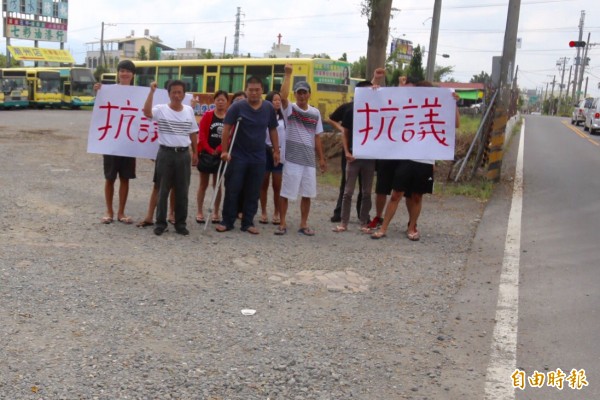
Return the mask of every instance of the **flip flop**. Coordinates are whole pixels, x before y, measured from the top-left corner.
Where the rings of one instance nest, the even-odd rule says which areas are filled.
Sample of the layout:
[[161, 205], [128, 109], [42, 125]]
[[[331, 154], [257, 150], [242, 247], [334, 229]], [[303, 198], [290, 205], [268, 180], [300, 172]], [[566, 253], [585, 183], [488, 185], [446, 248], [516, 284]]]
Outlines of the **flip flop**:
[[233, 229], [233, 228], [228, 227], [218, 224], [215, 228], [216, 231], [221, 233], [229, 231]]
[[170, 223], [173, 225], [175, 225], [175, 221], [176, 222], [174, 218], [169, 218], [168, 221]]
[[407, 232], [407, 238], [412, 241], [419, 241], [420, 239], [420, 234], [418, 230], [416, 231], [411, 233]]
[[131, 224], [133, 223], [133, 219], [130, 217], [129, 217], [125, 216], [127, 217], [122, 217], [117, 220], [120, 222], [126, 224]]
[[258, 229], [256, 227], [252, 226], [251, 226], [244, 230], [247, 232], [254, 235], [258, 235], [260, 233]]
[[347, 228], [343, 226], [339, 225], [332, 229], [333, 232], [339, 233], [347, 231]]
[[269, 222], [267, 218], [261, 218], [260, 220], [259, 218], [259, 223], [262, 224], [268, 224]]
[[140, 228], [144, 228], [149, 226], [153, 226], [155, 224], [152, 222], [150, 222], [143, 220], [136, 224], [136, 227]]
[[211, 221], [212, 224], [219, 224], [221, 221], [221, 219], [217, 218], [212, 218]]
[[110, 224], [115, 220], [111, 217], [104, 217], [101, 219], [101, 223], [104, 224]]
[[287, 233], [287, 229], [288, 228], [279, 226], [276, 230], [275, 229], [274, 235], [277, 235], [281, 236], [286, 234]]
[[308, 227], [304, 227], [306, 228], [300, 228], [298, 231], [299, 234], [302, 234], [306, 236], [313, 236], [315, 235], [315, 231], [314, 231]]
[[199, 224], [204, 224], [206, 222], [204, 218], [205, 217], [196, 217], [196, 222]]
[[280, 225], [280, 219], [273, 218], [272, 220], [272, 224], [275, 225]]
[[386, 237], [386, 233], [381, 231], [377, 231], [377, 232], [372, 233], [370, 237], [373, 239], [377, 240], [382, 238]]

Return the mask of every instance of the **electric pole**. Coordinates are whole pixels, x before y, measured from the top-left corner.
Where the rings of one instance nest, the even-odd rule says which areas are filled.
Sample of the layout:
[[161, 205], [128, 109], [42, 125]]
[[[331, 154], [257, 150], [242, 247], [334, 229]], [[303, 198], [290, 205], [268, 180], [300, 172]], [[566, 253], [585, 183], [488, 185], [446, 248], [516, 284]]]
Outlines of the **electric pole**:
[[[584, 52], [583, 57], [580, 61], [579, 75], [577, 87], [577, 96], [576, 98], [577, 102], [580, 100], [581, 88], [583, 80], [586, 64], [587, 66], [587, 60], [588, 50], [590, 46], [590, 39], [591, 33], [588, 33], [588, 40], [587, 40]], [[578, 52], [579, 54], [579, 50], [578, 48]]]
[[236, 21], [235, 28], [234, 45], [233, 56], [238, 58], [239, 54], [239, 41], [240, 35], [241, 15], [241, 7], [237, 7]]
[[566, 67], [566, 63], [569, 59], [565, 57], [563, 57], [557, 61], [557, 66], [559, 67], [559, 71], [562, 73], [561, 76], [560, 88], [559, 93], [557, 110], [560, 114], [561, 105], [562, 101], [562, 95], [564, 83], [564, 78]]
[[426, 75], [426, 80], [432, 82], [434, 77], [435, 63], [437, 49], [437, 45], [439, 33], [439, 29], [441, 13], [442, 0], [435, 0], [433, 16], [432, 19], [432, 23], [428, 53], [428, 57]]
[[[581, 61], [580, 54], [580, 49], [581, 48], [577, 47], [577, 55], [574, 63], [575, 67], [574, 78], [574, 83], [572, 93], [572, 97], [575, 102], [578, 102], [580, 96], [576, 96], [579, 67]], [[582, 10], [581, 13], [579, 28], [579, 41], [582, 41], [585, 16], [585, 10]]]

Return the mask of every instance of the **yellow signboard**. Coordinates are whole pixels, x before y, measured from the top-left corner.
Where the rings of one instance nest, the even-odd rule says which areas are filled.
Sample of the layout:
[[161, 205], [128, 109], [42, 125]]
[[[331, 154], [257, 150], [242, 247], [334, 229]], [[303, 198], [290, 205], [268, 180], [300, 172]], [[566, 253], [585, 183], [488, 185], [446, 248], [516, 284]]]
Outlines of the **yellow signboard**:
[[6, 46], [15, 60], [22, 61], [39, 61], [65, 63], [75, 63], [75, 61], [71, 54], [67, 50], [55, 49], [48, 49], [31, 47], [15, 46]]

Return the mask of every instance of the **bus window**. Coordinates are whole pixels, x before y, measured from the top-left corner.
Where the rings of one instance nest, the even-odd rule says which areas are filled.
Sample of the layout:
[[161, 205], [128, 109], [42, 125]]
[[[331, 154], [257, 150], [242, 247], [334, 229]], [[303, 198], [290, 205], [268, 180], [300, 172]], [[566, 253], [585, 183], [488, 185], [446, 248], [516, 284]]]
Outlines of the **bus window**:
[[200, 66], [196, 66], [192, 67], [181, 67], [181, 75], [180, 79], [186, 83], [186, 92], [201, 92], [203, 85], [203, 74], [204, 67]]
[[227, 91], [229, 93], [233, 93], [244, 89], [244, 70], [243, 66], [228, 66], [226, 67], [221, 67], [219, 89]]
[[272, 86], [272, 90], [276, 91], [280, 91], [281, 89], [281, 85], [282, 85], [285, 73], [284, 69], [284, 65], [280, 64], [276, 64], [278, 65], [274, 65], [274, 70]]
[[165, 85], [167, 81], [172, 80], [179, 79], [179, 67], [158, 67], [158, 73], [157, 86], [160, 88], [166, 88]]
[[206, 80], [207, 81], [206, 86], [206, 93], [212, 93], [216, 92], [216, 75], [207, 75]]
[[136, 71], [137, 85], [140, 86], [144, 86], [149, 87], [152, 82], [156, 80], [156, 67], [136, 67]]
[[267, 94], [270, 89], [273, 72], [272, 74], [272, 65], [267, 65], [265, 66], [247, 66], [246, 71], [246, 79], [252, 76], [258, 77], [262, 80], [263, 84], [263, 92]]
[[348, 93], [348, 85], [333, 84], [327, 83], [317, 83], [317, 88], [316, 88], [318, 91], [327, 92]]

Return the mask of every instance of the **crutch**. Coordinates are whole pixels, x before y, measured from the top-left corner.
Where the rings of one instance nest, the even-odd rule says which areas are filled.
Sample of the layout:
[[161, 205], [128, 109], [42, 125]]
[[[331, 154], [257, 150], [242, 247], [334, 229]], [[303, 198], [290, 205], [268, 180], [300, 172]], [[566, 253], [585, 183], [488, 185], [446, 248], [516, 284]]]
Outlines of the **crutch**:
[[[222, 179], [224, 176], [227, 169], [229, 163], [222, 160], [219, 165], [217, 179], [208, 211], [208, 215], [212, 215], [217, 195], [221, 185]], [[229, 147], [229, 153], [231, 156], [231, 151], [233, 147], [237, 133], [242, 117], [238, 117], [232, 138]], [[211, 222], [212, 218], [206, 218], [206, 219], [204, 228], [205, 232]]]

